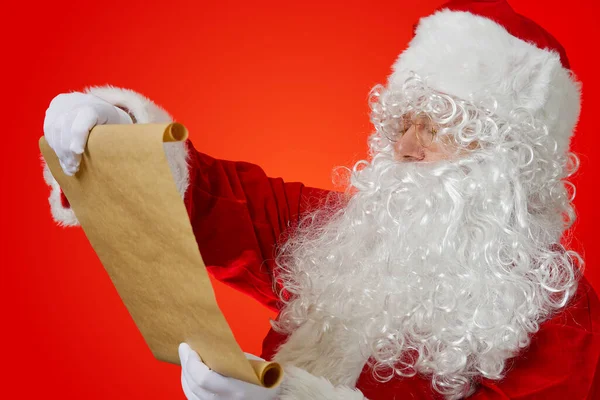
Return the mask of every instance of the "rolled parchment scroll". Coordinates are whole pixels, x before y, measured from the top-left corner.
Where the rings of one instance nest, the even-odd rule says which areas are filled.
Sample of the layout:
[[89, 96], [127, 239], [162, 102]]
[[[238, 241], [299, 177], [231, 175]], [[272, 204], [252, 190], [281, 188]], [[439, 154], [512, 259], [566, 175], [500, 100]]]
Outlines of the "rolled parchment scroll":
[[182, 198], [177, 189], [164, 152], [164, 142], [182, 142], [188, 137], [187, 130], [181, 123], [162, 124], [100, 125], [91, 131], [79, 171], [72, 177], [63, 174], [56, 156], [43, 137], [39, 141], [40, 149], [53, 175], [60, 185], [91, 244], [109, 275], [125, 305], [155, 357], [160, 360], [178, 364], [178, 344], [185, 341], [197, 352], [208, 367], [223, 375], [266, 387], [276, 387], [284, 374], [277, 363], [249, 361], [242, 352], [216, 302], [212, 286], [199, 251]]

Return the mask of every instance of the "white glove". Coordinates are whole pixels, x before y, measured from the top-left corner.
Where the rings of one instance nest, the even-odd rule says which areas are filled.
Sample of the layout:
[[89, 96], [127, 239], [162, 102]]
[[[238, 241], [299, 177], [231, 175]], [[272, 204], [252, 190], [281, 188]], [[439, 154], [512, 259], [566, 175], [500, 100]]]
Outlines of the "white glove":
[[84, 151], [89, 133], [94, 126], [104, 124], [129, 124], [133, 122], [130, 116], [123, 110], [93, 95], [75, 92], [73, 93], [59, 94], [51, 102], [46, 112], [44, 123], [44, 135], [50, 147], [54, 150], [58, 157], [63, 171], [68, 175], [74, 175], [78, 170], [82, 155]]
[[[181, 379], [183, 391], [188, 400], [203, 400], [207, 399], [216, 400], [272, 400], [276, 398], [280, 388], [269, 389], [235, 379], [223, 376], [209, 369], [201, 360], [197, 353], [190, 348], [185, 342], [179, 345], [179, 353], [182, 369]], [[259, 359], [259, 358], [247, 354], [247, 357]]]

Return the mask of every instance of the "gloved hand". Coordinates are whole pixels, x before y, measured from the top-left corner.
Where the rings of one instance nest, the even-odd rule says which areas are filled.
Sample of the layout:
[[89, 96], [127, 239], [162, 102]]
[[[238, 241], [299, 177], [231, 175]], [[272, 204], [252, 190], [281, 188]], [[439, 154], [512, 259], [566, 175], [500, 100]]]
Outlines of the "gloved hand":
[[[183, 390], [188, 400], [203, 400], [207, 399], [216, 400], [271, 400], [276, 399], [279, 389], [280, 388], [268, 389], [221, 375], [209, 369], [202, 361], [196, 352], [191, 349], [185, 342], [179, 345], [179, 353], [182, 369], [182, 373], [181, 378]], [[246, 356], [250, 358], [259, 358], [249, 355]]]
[[46, 112], [43, 129], [45, 137], [50, 147], [54, 150], [58, 157], [63, 171], [68, 175], [73, 175], [77, 172], [90, 130], [96, 125], [107, 124], [125, 124], [132, 123], [131, 117], [123, 110], [93, 95], [75, 92], [73, 93], [59, 94], [51, 102]]

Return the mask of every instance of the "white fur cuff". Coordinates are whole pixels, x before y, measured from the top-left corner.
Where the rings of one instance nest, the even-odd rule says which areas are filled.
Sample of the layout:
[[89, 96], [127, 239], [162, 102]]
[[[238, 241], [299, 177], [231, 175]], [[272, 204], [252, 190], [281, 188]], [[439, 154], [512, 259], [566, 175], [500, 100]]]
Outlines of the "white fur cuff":
[[72, 209], [63, 207], [61, 200], [61, 190], [58, 183], [52, 175], [51, 172], [44, 159], [42, 157], [43, 175], [45, 181], [50, 188], [50, 194], [49, 199], [51, 214], [56, 223], [62, 226], [78, 226], [79, 222], [76, 217]]
[[149, 99], [133, 90], [106, 85], [106, 86], [87, 87], [84, 92], [94, 95], [115, 106], [127, 109], [130, 114], [134, 116], [137, 123], [165, 123], [172, 122], [173, 118], [162, 108]]

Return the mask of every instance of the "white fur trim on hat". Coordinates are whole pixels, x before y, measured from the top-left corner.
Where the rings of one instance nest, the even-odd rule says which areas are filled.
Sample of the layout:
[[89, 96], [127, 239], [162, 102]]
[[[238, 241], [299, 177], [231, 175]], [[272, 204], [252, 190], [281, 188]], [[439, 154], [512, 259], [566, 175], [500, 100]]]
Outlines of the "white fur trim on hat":
[[580, 86], [570, 71], [562, 66], [558, 53], [538, 47], [509, 34], [504, 27], [489, 19], [468, 12], [452, 11], [445, 9], [420, 20], [415, 36], [407, 48], [399, 57], [393, 66], [393, 72], [388, 79], [390, 87], [402, 85], [412, 72], [425, 79], [429, 87], [464, 100], [481, 101], [491, 94], [498, 102], [497, 115], [507, 119], [511, 111], [517, 108], [525, 108], [536, 118], [545, 123], [550, 133], [557, 142], [559, 152], [567, 151], [580, 111]]
[[281, 384], [278, 400], [367, 400], [365, 396], [358, 390], [342, 385], [338, 386], [334, 386], [326, 379], [322, 377], [317, 377], [302, 369], [288, 365], [285, 369], [284, 381]]

